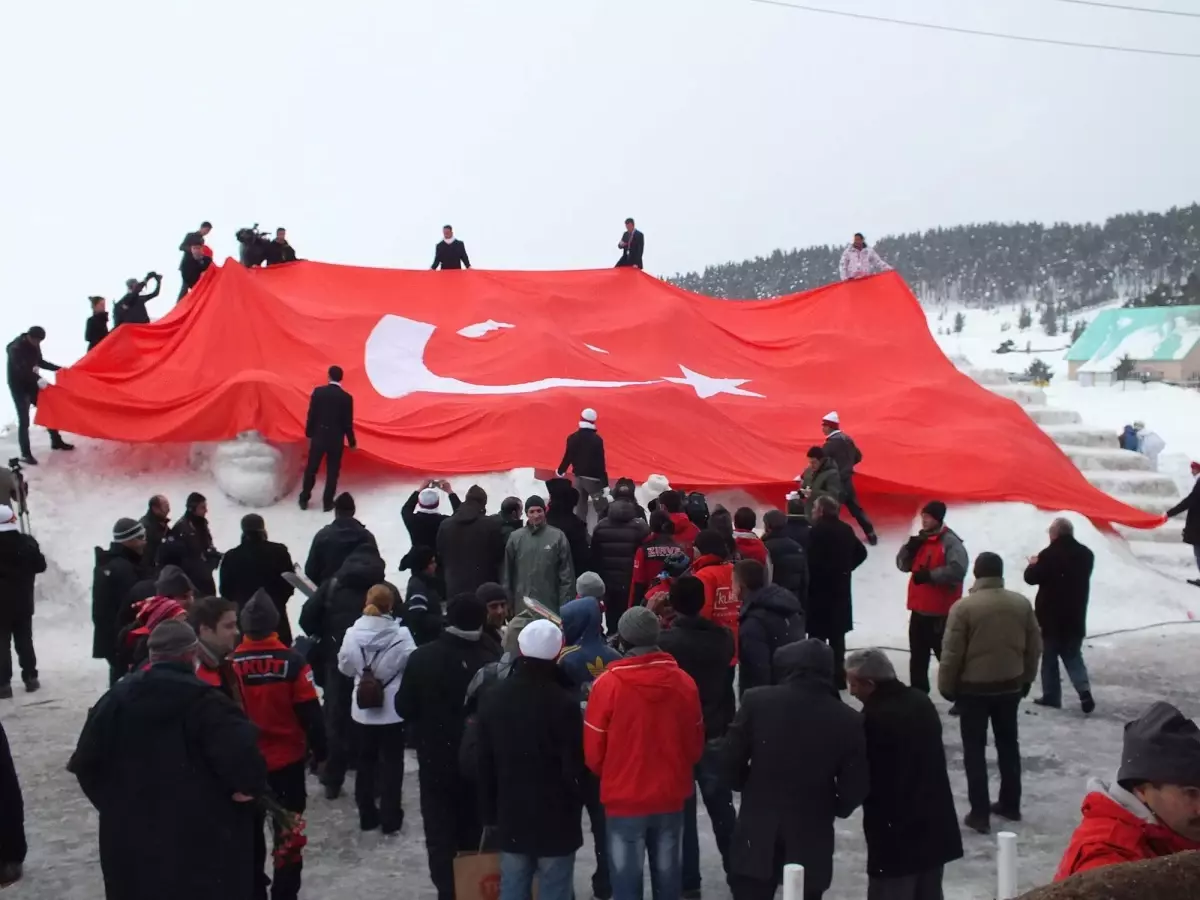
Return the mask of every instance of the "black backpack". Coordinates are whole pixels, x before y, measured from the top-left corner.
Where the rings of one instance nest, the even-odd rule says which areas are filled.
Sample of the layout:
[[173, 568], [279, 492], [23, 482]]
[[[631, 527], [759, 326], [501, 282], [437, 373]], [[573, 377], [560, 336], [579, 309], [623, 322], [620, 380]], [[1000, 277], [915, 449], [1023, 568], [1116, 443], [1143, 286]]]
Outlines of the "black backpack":
[[385, 682], [381, 682], [372, 670], [372, 666], [381, 656], [394, 647], [399, 645], [402, 641], [398, 641], [393, 644], [374, 654], [371, 663], [366, 662], [365, 650], [360, 650], [363, 656], [364, 668], [356, 688], [356, 701], [359, 709], [381, 709], [384, 705], [386, 687], [399, 675], [399, 671]]

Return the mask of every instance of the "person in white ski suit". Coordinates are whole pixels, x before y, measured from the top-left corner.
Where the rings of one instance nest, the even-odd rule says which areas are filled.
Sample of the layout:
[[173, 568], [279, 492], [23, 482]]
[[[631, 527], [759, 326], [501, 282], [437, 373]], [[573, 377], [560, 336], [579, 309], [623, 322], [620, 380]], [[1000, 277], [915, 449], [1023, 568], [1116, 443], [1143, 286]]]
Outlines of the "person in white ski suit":
[[1145, 423], [1137, 422], [1133, 424], [1138, 436], [1138, 451], [1148, 458], [1154, 471], [1158, 471], [1158, 459], [1165, 446], [1165, 441], [1156, 433], [1146, 429]]
[[839, 268], [842, 281], [865, 277], [879, 272], [890, 271], [891, 267], [885, 262], [872, 247], [868, 247], [862, 234], [856, 232], [852, 245], [846, 248], [842, 255]]

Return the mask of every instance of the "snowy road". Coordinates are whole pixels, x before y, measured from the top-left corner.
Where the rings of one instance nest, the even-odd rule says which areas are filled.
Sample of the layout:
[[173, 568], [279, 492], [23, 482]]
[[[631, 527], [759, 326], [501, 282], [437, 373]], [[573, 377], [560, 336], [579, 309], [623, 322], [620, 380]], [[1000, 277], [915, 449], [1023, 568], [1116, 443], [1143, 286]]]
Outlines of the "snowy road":
[[[1075, 708], [1053, 713], [1025, 704], [1021, 720], [1025, 821], [1014, 828], [1019, 836], [1022, 888], [1027, 889], [1049, 880], [1074, 824], [1087, 777], [1112, 775], [1119, 761], [1122, 725], [1156, 699], [1173, 701], [1191, 715], [1200, 715], [1192, 688], [1200, 674], [1199, 631], [1195, 626], [1105, 639], [1086, 649], [1099, 709], [1089, 720]], [[70, 666], [59, 653], [43, 669], [43, 692], [0, 704], [0, 715], [10, 736], [25, 796], [30, 851], [25, 880], [5, 893], [5, 900], [101, 900], [103, 894], [96, 851], [96, 817], [65, 766], [88, 706], [105, 678], [101, 666], [91, 662]], [[435, 896], [428, 879], [418, 807], [414, 759], [410, 758], [404, 793], [407, 818], [403, 833], [395, 838], [359, 834], [350, 790], [339, 801], [329, 802], [310, 783], [309, 834], [303, 897], [422, 898]], [[993, 840], [972, 834], [965, 838], [967, 858], [947, 868], [946, 900], [983, 900], [994, 896]], [[858, 900], [865, 895], [865, 849], [859, 815], [838, 824], [836, 874], [829, 900]], [[728, 898], [707, 821], [700, 823], [706, 898]], [[960, 815], [966, 811], [965, 786], [956, 721], [945, 717], [947, 748]], [[77, 651], [76, 660], [88, 657], [87, 634], [77, 629], [56, 635], [56, 651]], [[590, 843], [579, 852], [576, 874], [577, 897], [587, 898], [592, 865]], [[37, 619], [37, 634], [44, 637], [63, 624], [51, 615]], [[897, 668], [906, 669], [906, 660], [896, 653]]]

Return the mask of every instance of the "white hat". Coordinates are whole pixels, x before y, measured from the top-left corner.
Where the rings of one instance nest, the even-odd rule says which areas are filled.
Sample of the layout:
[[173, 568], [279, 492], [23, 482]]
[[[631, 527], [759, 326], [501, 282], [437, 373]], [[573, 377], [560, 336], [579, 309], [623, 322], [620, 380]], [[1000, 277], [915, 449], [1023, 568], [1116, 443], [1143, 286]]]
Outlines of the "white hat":
[[591, 408], [587, 408], [582, 411], [581, 416], [581, 420], [594, 424], [597, 420], [598, 416], [595, 410]]
[[440, 504], [440, 497], [437, 491], [431, 488], [425, 488], [418, 494], [418, 504], [421, 510], [426, 511], [436, 511]]
[[824, 416], [822, 422], [836, 425], [840, 424], [839, 414], [835, 411], [832, 411]]
[[0, 533], [13, 532], [19, 530], [19, 526], [16, 515], [10, 506], [0, 505]]
[[525, 626], [518, 635], [518, 644], [521, 655], [528, 658], [552, 661], [557, 658], [563, 646], [563, 636], [561, 630], [553, 623], [545, 619], [538, 619]]

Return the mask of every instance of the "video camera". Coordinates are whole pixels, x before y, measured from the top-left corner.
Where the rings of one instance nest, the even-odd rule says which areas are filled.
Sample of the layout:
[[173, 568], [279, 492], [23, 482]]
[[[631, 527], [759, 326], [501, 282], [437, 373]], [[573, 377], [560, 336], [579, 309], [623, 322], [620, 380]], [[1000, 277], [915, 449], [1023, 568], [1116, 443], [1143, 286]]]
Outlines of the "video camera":
[[137, 282], [137, 288], [139, 293], [144, 290], [151, 279], [154, 279], [161, 282], [163, 276], [155, 271], [151, 271], [146, 274], [145, 278]]
[[24, 478], [20, 458], [12, 458], [7, 462], [13, 482], [8, 496], [0, 499], [7, 503], [15, 500], [15, 505], [18, 516], [19, 525], [22, 533], [31, 534], [30, 518], [27, 501], [28, 495], [28, 485]]

